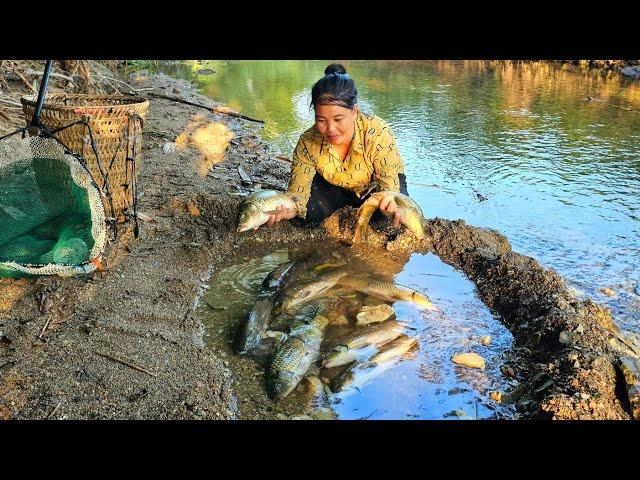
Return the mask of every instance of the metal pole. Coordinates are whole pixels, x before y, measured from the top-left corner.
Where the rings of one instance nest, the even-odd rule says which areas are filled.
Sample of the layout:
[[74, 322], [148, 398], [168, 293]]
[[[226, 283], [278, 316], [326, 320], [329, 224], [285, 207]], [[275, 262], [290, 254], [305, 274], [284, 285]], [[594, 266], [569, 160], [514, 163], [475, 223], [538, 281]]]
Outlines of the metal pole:
[[47, 88], [51, 69], [53, 60], [47, 60], [43, 77], [40, 87], [38, 95], [37, 103], [33, 117], [31, 121], [30, 126], [41, 127], [40, 116], [43, 106]]

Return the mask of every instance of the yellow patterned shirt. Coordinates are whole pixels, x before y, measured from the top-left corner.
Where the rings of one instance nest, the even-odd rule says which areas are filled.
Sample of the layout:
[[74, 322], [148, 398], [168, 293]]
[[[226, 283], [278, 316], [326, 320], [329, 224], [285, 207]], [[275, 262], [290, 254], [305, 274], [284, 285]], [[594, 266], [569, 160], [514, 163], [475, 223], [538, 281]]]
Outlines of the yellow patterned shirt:
[[404, 172], [404, 165], [399, 153], [390, 127], [379, 117], [358, 112], [355, 119], [354, 135], [350, 149], [343, 162], [328, 140], [313, 126], [302, 134], [294, 151], [291, 175], [288, 190], [297, 207], [299, 217], [306, 218], [307, 204], [311, 194], [311, 187], [314, 176], [317, 172], [331, 184], [353, 191], [358, 196], [364, 193], [371, 182], [376, 181], [378, 185], [375, 191], [400, 191], [398, 175]]

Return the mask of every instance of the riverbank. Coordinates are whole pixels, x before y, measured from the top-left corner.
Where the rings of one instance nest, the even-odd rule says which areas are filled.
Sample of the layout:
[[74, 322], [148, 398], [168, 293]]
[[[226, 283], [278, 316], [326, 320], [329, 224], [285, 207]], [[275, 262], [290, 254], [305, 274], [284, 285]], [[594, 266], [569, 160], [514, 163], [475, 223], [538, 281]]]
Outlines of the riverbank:
[[[237, 234], [233, 229], [241, 192], [247, 190], [238, 171], [239, 166], [264, 188], [285, 189], [290, 164], [269, 154], [269, 145], [261, 140], [255, 123], [160, 98], [151, 98], [144, 134], [139, 189], [141, 193], [139, 208], [147, 220], [140, 223], [140, 237], [135, 239], [129, 226], [109, 248], [109, 269], [85, 279], [42, 278], [31, 280], [0, 280], [0, 418], [63, 419], [182, 419], [186, 418], [239, 419], [232, 369], [226, 360], [205, 347], [196, 307], [211, 271], [254, 252], [258, 243], [262, 250], [308, 240], [321, 241], [327, 233], [337, 237], [350, 234], [336, 216], [324, 229], [302, 230], [285, 223], [249, 235]], [[534, 260], [511, 251], [508, 241], [497, 233], [446, 220], [431, 219], [424, 243], [417, 244], [404, 234], [399, 241], [381, 247], [435, 252], [445, 261], [462, 269], [477, 285], [483, 302], [500, 314], [516, 338], [516, 346], [505, 356], [521, 386], [517, 392], [505, 392], [505, 401], [514, 401], [525, 418], [631, 418], [632, 407], [622, 385], [621, 358], [634, 353], [611, 347], [611, 339], [619, 335], [607, 311], [589, 301], [581, 302], [573, 298], [558, 275], [541, 267]], [[149, 93], [174, 96], [211, 107], [214, 102], [197, 94], [191, 85], [161, 75], [138, 78], [132, 85]]]

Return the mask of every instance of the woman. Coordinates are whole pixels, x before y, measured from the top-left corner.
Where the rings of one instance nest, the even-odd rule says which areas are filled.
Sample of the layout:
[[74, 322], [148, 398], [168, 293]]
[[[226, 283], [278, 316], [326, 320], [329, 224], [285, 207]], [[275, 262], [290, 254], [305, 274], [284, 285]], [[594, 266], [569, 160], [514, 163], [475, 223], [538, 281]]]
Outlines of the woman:
[[[289, 220], [298, 217], [296, 222], [306, 225], [317, 225], [343, 206], [359, 207], [371, 191], [400, 192], [408, 196], [403, 164], [390, 128], [381, 118], [360, 112], [357, 102], [357, 91], [354, 82], [341, 64], [331, 64], [325, 70], [325, 76], [315, 83], [312, 89], [312, 102], [315, 112], [315, 124], [302, 134], [294, 151], [291, 175], [288, 190], [297, 208], [291, 209], [280, 208], [269, 217], [268, 226], [285, 219]], [[400, 222], [395, 201], [389, 195], [380, 202], [379, 210], [393, 216], [393, 226], [398, 227]], [[379, 225], [386, 218], [377, 211], [372, 220]]]

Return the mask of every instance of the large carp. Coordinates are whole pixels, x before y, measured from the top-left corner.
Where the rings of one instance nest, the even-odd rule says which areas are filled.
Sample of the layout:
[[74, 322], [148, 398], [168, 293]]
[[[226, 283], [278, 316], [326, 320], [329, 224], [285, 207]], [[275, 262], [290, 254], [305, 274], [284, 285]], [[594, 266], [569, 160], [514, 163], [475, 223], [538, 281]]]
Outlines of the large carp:
[[288, 312], [298, 305], [309, 301], [320, 296], [336, 285], [340, 279], [349, 274], [345, 271], [337, 271], [323, 275], [313, 282], [296, 286], [283, 293], [282, 312]]
[[[424, 217], [419, 205], [408, 196], [398, 192], [381, 191], [371, 194], [367, 200], [361, 205], [358, 211], [358, 218], [354, 236], [352, 242], [357, 243], [368, 238], [369, 226], [369, 222], [373, 214], [379, 207], [380, 202], [385, 196], [392, 195], [395, 202], [398, 207], [397, 212], [401, 223], [419, 239], [424, 238]], [[382, 212], [389, 217], [388, 212]]]
[[279, 399], [288, 395], [304, 377], [312, 364], [317, 360], [325, 329], [329, 322], [327, 318], [318, 314], [311, 322], [299, 324], [293, 327], [287, 339], [278, 350], [271, 363], [267, 380], [268, 393], [275, 399]]
[[389, 302], [402, 301], [407, 301], [412, 302], [429, 310], [436, 311], [438, 310], [436, 306], [430, 302], [426, 296], [412, 289], [395, 284], [391, 282], [374, 280], [364, 277], [354, 275], [350, 275], [339, 278], [339, 284], [345, 286], [362, 293], [376, 297]]
[[237, 231], [242, 232], [252, 229], [256, 229], [260, 226], [266, 223], [269, 219], [269, 215], [275, 212], [276, 208], [283, 206], [288, 209], [295, 209], [295, 204], [288, 194], [284, 192], [273, 190], [260, 190], [249, 195], [244, 199], [240, 206]]

